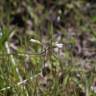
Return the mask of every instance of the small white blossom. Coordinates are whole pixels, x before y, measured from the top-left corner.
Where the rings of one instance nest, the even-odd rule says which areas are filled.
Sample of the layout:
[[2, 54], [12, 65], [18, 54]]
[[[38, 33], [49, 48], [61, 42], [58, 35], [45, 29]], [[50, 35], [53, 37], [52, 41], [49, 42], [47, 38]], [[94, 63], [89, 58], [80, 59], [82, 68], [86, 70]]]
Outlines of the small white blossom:
[[95, 93], [96, 93], [96, 86], [91, 86], [91, 90]]
[[40, 41], [35, 39], [31, 39], [30, 41], [34, 43], [41, 44], [41, 42]]
[[61, 48], [63, 47], [63, 44], [61, 43], [56, 43], [56, 47]]
[[58, 16], [57, 19], [58, 23], [61, 19], [60, 16]]
[[57, 11], [59, 12], [57, 13], [62, 14], [62, 11], [60, 10]]

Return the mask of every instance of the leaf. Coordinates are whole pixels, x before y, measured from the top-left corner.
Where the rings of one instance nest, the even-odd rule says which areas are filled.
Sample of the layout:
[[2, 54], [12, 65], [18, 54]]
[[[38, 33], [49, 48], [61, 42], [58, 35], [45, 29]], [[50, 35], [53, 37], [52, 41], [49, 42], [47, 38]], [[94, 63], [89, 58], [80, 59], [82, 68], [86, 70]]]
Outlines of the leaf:
[[96, 22], [96, 16], [92, 16], [91, 18], [93, 22]]
[[4, 46], [4, 43], [8, 40], [9, 36], [9, 29], [8, 28], [4, 26], [2, 29], [2, 37], [0, 39], [0, 49], [1, 51]]

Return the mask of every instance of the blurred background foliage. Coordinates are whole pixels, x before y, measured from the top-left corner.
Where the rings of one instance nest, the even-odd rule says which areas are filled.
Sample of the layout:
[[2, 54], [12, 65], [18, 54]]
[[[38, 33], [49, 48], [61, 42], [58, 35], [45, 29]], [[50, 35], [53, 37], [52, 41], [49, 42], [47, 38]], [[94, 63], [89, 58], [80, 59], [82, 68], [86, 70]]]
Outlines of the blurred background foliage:
[[[0, 87], [1, 91], [0, 92], [1, 96], [39, 96], [96, 96], [96, 39], [96, 0], [0, 0], [0, 24], [1, 28], [0, 33]], [[17, 86], [20, 81], [17, 72], [17, 68], [19, 70], [19, 74], [23, 80], [28, 79], [28, 83]], [[30, 77], [39, 74], [37, 73], [42, 73], [42, 75], [38, 76], [32, 80], [29, 80]], [[6, 87], [9, 86], [11, 87], [2, 91], [2, 88]], [[8, 46], [6, 48], [6, 42], [8, 42]], [[6, 50], [10, 49], [10, 53]], [[15, 60], [15, 64], [13, 64]]]

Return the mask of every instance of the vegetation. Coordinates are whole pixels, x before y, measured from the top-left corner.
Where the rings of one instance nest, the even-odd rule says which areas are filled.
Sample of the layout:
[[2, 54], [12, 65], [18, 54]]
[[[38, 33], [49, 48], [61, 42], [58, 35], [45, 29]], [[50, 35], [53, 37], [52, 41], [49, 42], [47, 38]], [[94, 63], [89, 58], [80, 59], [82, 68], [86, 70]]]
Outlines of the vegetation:
[[0, 34], [0, 96], [96, 96], [96, 31], [96, 0], [0, 0], [0, 27], [1, 25]]

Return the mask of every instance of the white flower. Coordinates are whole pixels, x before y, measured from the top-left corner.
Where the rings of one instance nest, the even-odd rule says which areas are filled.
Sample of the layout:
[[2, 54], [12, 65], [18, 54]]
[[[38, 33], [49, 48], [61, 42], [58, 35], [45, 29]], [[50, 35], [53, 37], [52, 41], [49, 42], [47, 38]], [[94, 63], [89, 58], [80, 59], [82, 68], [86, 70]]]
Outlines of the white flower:
[[63, 44], [61, 43], [56, 43], [56, 47], [61, 48], [63, 47]]
[[41, 42], [40, 41], [35, 39], [31, 39], [30, 41], [34, 43], [41, 44]]
[[95, 92], [93, 93], [96, 93], [96, 86], [91, 86], [91, 90]]

